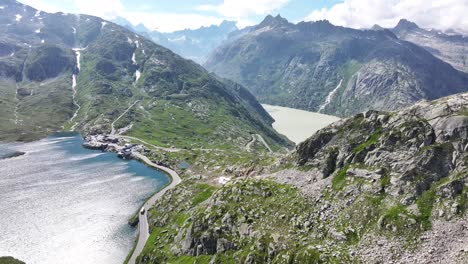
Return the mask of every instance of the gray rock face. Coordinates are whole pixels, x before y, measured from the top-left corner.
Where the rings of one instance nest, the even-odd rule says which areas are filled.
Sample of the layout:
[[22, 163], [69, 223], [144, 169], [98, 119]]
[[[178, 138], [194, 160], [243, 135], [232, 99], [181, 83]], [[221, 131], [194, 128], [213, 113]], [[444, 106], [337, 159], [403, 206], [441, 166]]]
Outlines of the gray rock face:
[[415, 24], [406, 20], [402, 19], [395, 28], [391, 29], [400, 39], [412, 42], [426, 49], [432, 54], [440, 59], [445, 61], [450, 64], [455, 68], [461, 71], [468, 72], [468, 37], [460, 35], [446, 34], [440, 31], [434, 30], [427, 30], [420, 28]]
[[369, 109], [382, 110], [397, 110], [415, 103], [421, 99], [434, 99], [468, 90], [468, 74], [455, 70], [448, 64], [435, 57], [423, 48], [412, 43], [401, 40], [388, 30], [374, 30], [364, 31], [334, 26], [327, 21], [291, 23], [279, 17], [268, 17], [260, 24], [248, 30], [239, 36], [227, 41], [213, 53], [205, 64], [207, 68], [222, 76], [239, 82], [249, 88], [261, 102], [326, 113], [342, 116], [350, 116]]
[[[177, 231], [168, 231], [166, 236], [160, 235], [157, 240], [170, 246], [173, 257], [164, 250], [155, 250], [142, 256], [140, 263], [159, 263], [168, 258], [203, 257], [210, 258], [210, 263], [353, 263], [467, 263], [468, 257], [465, 252], [468, 241], [467, 225], [468, 175], [468, 138], [464, 135], [466, 127], [463, 117], [467, 115], [468, 94], [460, 94], [432, 102], [422, 101], [413, 106], [397, 112], [368, 111], [338, 122], [320, 131], [298, 146], [294, 152], [278, 161], [273, 174], [239, 177], [215, 191], [209, 199], [186, 212], [190, 215]], [[188, 209], [179, 209], [190, 198], [178, 196], [171, 196], [157, 206], [159, 213], [155, 225], [164, 229], [174, 221], [167, 221], [167, 206], [178, 214]]]
[[[331, 168], [329, 154], [332, 150], [336, 156], [334, 167], [338, 170], [348, 164], [362, 164], [365, 168], [352, 168], [347, 170], [347, 174], [355, 177], [380, 179], [381, 176], [368, 168], [382, 168], [388, 172], [392, 172], [392, 178], [401, 183], [398, 188], [408, 189], [405, 183], [413, 182], [417, 179], [418, 183], [412, 187], [415, 192], [419, 194], [429, 189], [432, 183], [455, 173], [468, 173], [466, 161], [468, 155], [465, 147], [468, 141], [468, 94], [465, 93], [433, 101], [423, 101], [401, 111], [389, 113], [384, 112], [370, 111], [336, 123], [324, 129], [296, 147], [295, 160], [301, 166], [307, 165], [319, 168]], [[326, 177], [333, 172], [323, 173], [322, 177]]]
[[[363, 263], [385, 263], [391, 261], [395, 263], [466, 263], [468, 256], [464, 251], [468, 238], [466, 217], [468, 192], [468, 148], [467, 125], [468, 93], [451, 96], [434, 101], [422, 101], [410, 107], [397, 112], [369, 111], [338, 122], [322, 130], [297, 146], [295, 152], [288, 157], [303, 170], [299, 172], [291, 170], [277, 172], [273, 176], [278, 182], [292, 184], [317, 203], [315, 211], [320, 211], [319, 221], [312, 222], [312, 226], [328, 223], [329, 235], [339, 242], [353, 234], [359, 237], [349, 254], [358, 256]], [[336, 153], [335, 171], [325, 173], [323, 168], [330, 168], [329, 152]], [[413, 245], [408, 249], [408, 243]]]

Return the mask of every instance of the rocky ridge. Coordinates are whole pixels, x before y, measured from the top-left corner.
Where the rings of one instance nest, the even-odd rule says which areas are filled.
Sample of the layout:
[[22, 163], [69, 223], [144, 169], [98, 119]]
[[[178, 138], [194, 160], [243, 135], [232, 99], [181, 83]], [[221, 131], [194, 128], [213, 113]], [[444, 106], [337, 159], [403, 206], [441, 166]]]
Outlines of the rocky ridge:
[[341, 116], [350, 116], [370, 109], [381, 110], [397, 110], [413, 104], [422, 99], [432, 100], [452, 94], [468, 91], [468, 74], [456, 70], [448, 64], [435, 57], [425, 49], [414, 44], [400, 39], [389, 30], [358, 30], [336, 26], [326, 21], [291, 23], [280, 16], [269, 16], [261, 23], [236, 34], [212, 53], [205, 66], [221, 76], [238, 82], [248, 87], [262, 103], [284, 106]]
[[413, 106], [397, 112], [369, 111], [332, 124], [297, 146], [295, 151], [269, 168], [273, 173], [234, 179], [205, 197], [204, 202], [193, 204], [189, 202], [181, 209], [169, 205], [168, 201], [187, 201], [193, 191], [189, 185], [175, 190], [150, 213], [153, 240], [140, 257], [139, 263], [168, 262], [184, 259], [201, 263], [436, 263], [465, 263], [468, 259], [468, 224], [466, 216], [468, 207], [468, 94], [461, 94], [434, 101], [421, 101]]
[[421, 28], [414, 23], [404, 19], [402, 19], [391, 31], [395, 33], [400, 39], [414, 43], [424, 48], [436, 57], [449, 63], [455, 68], [461, 71], [468, 72], [468, 37], [466, 36], [455, 34], [448, 34], [434, 29], [428, 30]]

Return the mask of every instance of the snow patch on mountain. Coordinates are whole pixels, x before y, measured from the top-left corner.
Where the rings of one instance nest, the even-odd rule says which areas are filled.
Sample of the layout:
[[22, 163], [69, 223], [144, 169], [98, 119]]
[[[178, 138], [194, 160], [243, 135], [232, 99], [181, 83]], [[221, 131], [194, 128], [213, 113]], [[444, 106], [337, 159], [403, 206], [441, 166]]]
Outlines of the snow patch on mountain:
[[141, 72], [138, 70], [136, 70], [135, 74], [136, 78], [135, 83], [139, 81], [137, 80], [139, 80], [141, 76]]

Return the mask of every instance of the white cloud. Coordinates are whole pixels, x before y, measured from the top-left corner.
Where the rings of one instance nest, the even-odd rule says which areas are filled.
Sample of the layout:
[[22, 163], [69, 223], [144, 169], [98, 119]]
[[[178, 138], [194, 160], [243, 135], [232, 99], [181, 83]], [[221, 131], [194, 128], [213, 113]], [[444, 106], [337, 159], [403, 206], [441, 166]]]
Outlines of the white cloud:
[[164, 32], [170, 32], [187, 28], [194, 29], [204, 26], [209, 26], [215, 24], [219, 24], [224, 20], [232, 20], [236, 21], [239, 28], [256, 24], [248, 17], [252, 15], [265, 15], [287, 4], [291, 0], [225, 0], [220, 5], [204, 6], [199, 7], [197, 9], [210, 10], [216, 13], [212, 15], [208, 14], [198, 14], [195, 9], [193, 13], [184, 13], [146, 12], [143, 8], [139, 8], [130, 10], [126, 9], [121, 0], [71, 0], [51, 1], [25, 0], [19, 0], [23, 3], [47, 12], [63, 12], [87, 14], [96, 16], [111, 20], [118, 16], [123, 17], [135, 25], [142, 22], [147, 28]]
[[45, 1], [29, 0], [20, 0], [21, 3], [32, 7], [38, 10], [44, 11], [46, 12], [53, 13], [62, 11], [64, 10], [60, 10], [57, 6], [50, 4], [43, 2]]
[[108, 19], [114, 18], [120, 14], [125, 10], [123, 5], [121, 1], [119, 0], [75, 0], [74, 2], [80, 13], [98, 16]]
[[153, 30], [157, 30], [161, 32], [170, 32], [187, 28], [194, 29], [198, 28], [202, 26], [207, 26], [215, 24], [220, 24], [223, 20], [222, 18], [216, 17], [193, 14], [162, 13], [131, 12], [124, 12], [120, 14], [120, 15], [130, 21], [134, 25], [142, 23], [148, 28]]
[[291, 0], [224, 0], [222, 4], [218, 5], [206, 5], [198, 6], [198, 10], [209, 11], [213, 11], [218, 13], [223, 16], [227, 17], [236, 18], [244, 18], [250, 15], [263, 15], [268, 14], [280, 8], [289, 2]]
[[31, 6], [39, 10], [48, 12], [52, 13], [57, 12], [61, 12], [76, 13], [87, 14], [102, 17], [107, 19], [112, 18], [124, 11], [124, 6], [120, 0], [61, 0], [59, 4], [57, 1], [49, 1], [27, 0], [20, 0], [21, 3]]
[[344, 0], [344, 2], [336, 4], [328, 9], [315, 10], [304, 19], [308, 21], [313, 21], [323, 19], [327, 19], [332, 23], [338, 25], [356, 28], [368, 28], [375, 24], [378, 24], [385, 27], [394, 27], [400, 18], [405, 18], [416, 23], [421, 27], [441, 29], [444, 30], [450, 28], [461, 29], [468, 33], [468, 0], [433, 0], [429, 1], [425, 0]]

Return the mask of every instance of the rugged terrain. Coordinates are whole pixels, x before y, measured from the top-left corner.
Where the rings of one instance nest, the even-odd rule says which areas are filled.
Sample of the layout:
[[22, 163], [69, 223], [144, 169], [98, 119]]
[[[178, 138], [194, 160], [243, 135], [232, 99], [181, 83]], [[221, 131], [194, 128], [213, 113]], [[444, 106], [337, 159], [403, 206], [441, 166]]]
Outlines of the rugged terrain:
[[430, 54], [427, 50], [412, 43], [401, 40], [389, 30], [358, 30], [335, 26], [326, 21], [290, 23], [285, 18], [268, 16], [259, 25], [231, 34], [231, 41], [227, 41], [213, 53], [205, 64], [207, 68], [222, 76], [238, 82], [248, 87], [262, 103], [285, 106], [301, 109], [321, 112], [341, 116], [349, 116], [369, 109], [380, 110], [396, 110], [410, 105], [421, 99], [434, 99], [468, 90], [468, 74], [456, 70], [451, 66]]
[[402, 19], [395, 28], [391, 29], [399, 38], [416, 44], [423, 47], [435, 56], [451, 64], [455, 68], [461, 71], [468, 72], [468, 37], [456, 34], [449, 34], [436, 30], [428, 30], [420, 28], [417, 24], [404, 19]]
[[208, 185], [203, 182], [211, 181], [203, 176], [188, 178], [178, 187], [171, 191], [150, 210], [151, 237], [137, 263], [437, 263], [466, 263], [468, 259], [468, 224], [467, 220], [468, 198], [468, 94], [461, 94], [433, 101], [422, 101], [413, 106], [397, 112], [368, 111], [330, 125], [296, 147], [295, 151], [281, 159], [275, 165], [265, 167], [265, 171], [235, 178], [226, 184]]
[[75, 130], [85, 133], [110, 133], [114, 124], [117, 131], [144, 140], [149, 143], [166, 147], [173, 146], [180, 148], [200, 148], [245, 149], [245, 145], [251, 140], [251, 134], [260, 134], [276, 149], [290, 145], [289, 141], [275, 132], [271, 127], [273, 120], [250, 93], [240, 85], [219, 78], [209, 73], [196, 63], [184, 59], [170, 51], [120, 26], [96, 17], [61, 13], [50, 14], [42, 12], [13, 0], [0, 0], [0, 89], [0, 109], [2, 113], [0, 125], [0, 140], [34, 140], [59, 130]]

